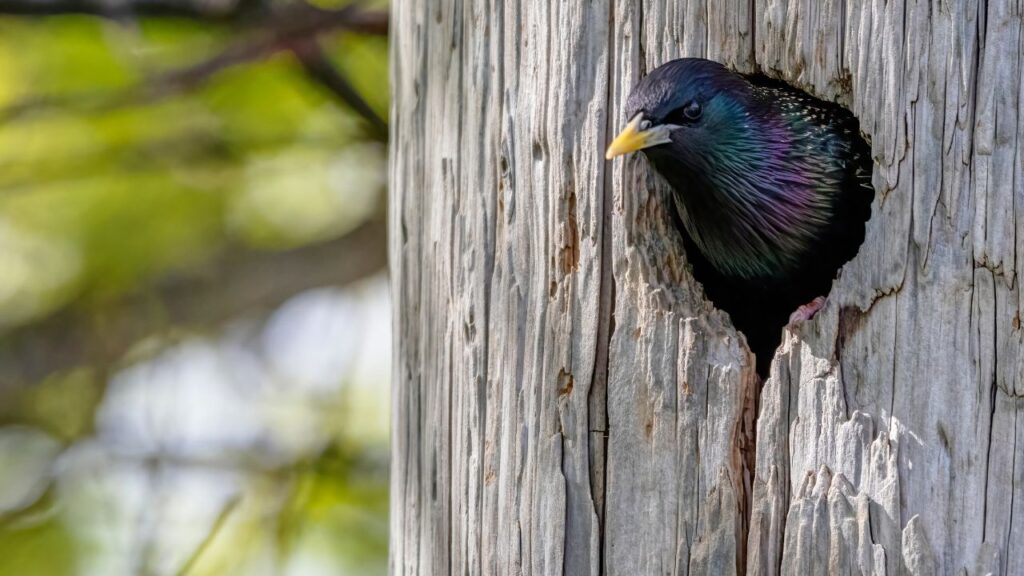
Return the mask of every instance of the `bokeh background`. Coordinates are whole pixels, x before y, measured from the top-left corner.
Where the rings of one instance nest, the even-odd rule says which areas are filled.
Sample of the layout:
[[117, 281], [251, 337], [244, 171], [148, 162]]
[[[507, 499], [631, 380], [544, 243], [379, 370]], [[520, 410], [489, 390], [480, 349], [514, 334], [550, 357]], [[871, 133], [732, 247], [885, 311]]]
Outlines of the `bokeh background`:
[[387, 4], [274, 0], [0, 0], [0, 575], [373, 575], [386, 573], [390, 315], [386, 275]]

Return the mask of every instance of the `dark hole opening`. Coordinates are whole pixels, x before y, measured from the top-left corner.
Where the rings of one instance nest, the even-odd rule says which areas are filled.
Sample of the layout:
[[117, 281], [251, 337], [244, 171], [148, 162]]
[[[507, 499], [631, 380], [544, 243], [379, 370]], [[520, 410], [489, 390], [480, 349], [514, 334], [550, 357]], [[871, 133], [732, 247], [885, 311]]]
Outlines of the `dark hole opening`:
[[[759, 75], [747, 77], [755, 84], [798, 92], [820, 109], [841, 119], [838, 130], [849, 130], [842, 136], [852, 143], [849, 153], [849, 170], [829, 229], [811, 251], [801, 257], [798, 269], [785, 277], [740, 282], [722, 275], [710, 264], [687, 233], [676, 210], [670, 210], [676, 229], [681, 232], [688, 259], [692, 266], [694, 278], [703, 286], [706, 295], [715, 307], [728, 313], [736, 329], [743, 333], [756, 359], [756, 371], [762, 379], [767, 377], [772, 359], [781, 342], [782, 334], [791, 314], [800, 306], [819, 296], [827, 296], [840, 269], [857, 254], [865, 236], [865, 225], [870, 216], [874, 190], [871, 185], [872, 163], [869, 144], [862, 138], [858, 120], [850, 111], [838, 104], [818, 99], [783, 82]], [[820, 150], [815, 153], [835, 153], [834, 150]]]

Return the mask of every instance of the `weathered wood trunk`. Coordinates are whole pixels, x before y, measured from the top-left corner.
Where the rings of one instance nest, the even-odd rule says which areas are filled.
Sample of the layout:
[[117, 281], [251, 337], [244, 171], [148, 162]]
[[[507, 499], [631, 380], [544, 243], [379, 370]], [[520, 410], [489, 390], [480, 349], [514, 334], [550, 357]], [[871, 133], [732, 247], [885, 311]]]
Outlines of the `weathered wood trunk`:
[[[1024, 374], [1018, 273], [1024, 264], [1024, 7], [1019, 0], [863, 0], [680, 0], [608, 1], [395, 0], [393, 6], [393, 90], [390, 246], [396, 335], [391, 561], [393, 574], [940, 574], [1024, 574]], [[660, 186], [640, 157], [605, 163], [602, 153], [611, 131], [622, 124], [623, 100], [640, 75], [658, 64], [683, 55], [710, 57], [743, 71], [759, 70], [850, 106], [874, 149], [876, 198], [865, 245], [836, 282], [824, 312], [785, 339], [763, 388], [754, 375], [751, 357], [724, 315], [712, 309], [690, 276]]]

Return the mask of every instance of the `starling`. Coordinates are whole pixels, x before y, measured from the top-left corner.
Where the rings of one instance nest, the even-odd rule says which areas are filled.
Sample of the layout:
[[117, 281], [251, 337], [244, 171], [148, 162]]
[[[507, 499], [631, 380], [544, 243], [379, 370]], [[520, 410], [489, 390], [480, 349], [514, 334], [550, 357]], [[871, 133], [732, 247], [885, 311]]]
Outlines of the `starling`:
[[820, 308], [840, 267], [855, 255], [863, 239], [873, 194], [870, 149], [860, 135], [857, 119], [841, 106], [817, 99], [785, 84], [760, 76], [739, 74], [709, 60], [689, 58], [664, 63], [640, 81], [626, 101], [627, 125], [608, 147], [606, 158], [641, 150], [672, 189], [678, 225], [696, 277], [715, 306], [727, 312], [756, 355], [758, 373], [764, 378], [785, 324], [809, 318]]

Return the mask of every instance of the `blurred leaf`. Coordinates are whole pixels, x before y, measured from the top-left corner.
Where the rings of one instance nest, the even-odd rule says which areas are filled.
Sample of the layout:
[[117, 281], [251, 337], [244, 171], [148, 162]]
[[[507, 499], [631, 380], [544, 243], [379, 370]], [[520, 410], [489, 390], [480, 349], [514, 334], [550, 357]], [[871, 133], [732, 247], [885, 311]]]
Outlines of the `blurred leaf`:
[[353, 455], [339, 459], [337, 453], [329, 452], [313, 467], [303, 471], [296, 481], [292, 496], [280, 519], [278, 539], [282, 550], [295, 562], [301, 562], [303, 555], [313, 555], [322, 559], [330, 558], [344, 567], [342, 571], [361, 574], [386, 574], [386, 566], [379, 560], [387, 556], [388, 528], [387, 516], [388, 500], [386, 479], [374, 473], [359, 470], [358, 464], [348, 459]]
[[227, 45], [233, 37], [231, 30], [223, 26], [207, 24], [180, 18], [151, 18], [138, 20], [136, 29], [145, 41], [144, 47], [134, 51], [145, 66], [149, 75], [194, 64], [198, 56], [210, 54]]
[[61, 445], [53, 438], [38, 429], [22, 426], [6, 426], [0, 429], [0, 518], [29, 507], [46, 491], [52, 477], [53, 462], [61, 450]]
[[13, 526], [0, 526], [0, 574], [35, 576], [60, 576], [74, 574], [78, 549], [77, 543], [60, 522], [53, 517], [41, 523], [35, 524], [29, 523]]
[[[242, 150], [252, 149], [252, 145], [264, 142], [276, 142], [285, 144], [301, 140], [340, 143], [353, 136], [353, 123], [319, 90], [307, 82], [291, 57], [281, 54], [259, 63], [234, 67], [216, 76], [197, 96], [204, 105], [219, 117], [222, 131]], [[325, 105], [331, 105], [333, 116], [326, 119], [319, 114]]]
[[337, 153], [299, 148], [283, 150], [272, 156], [254, 157], [250, 162], [247, 173], [246, 186], [234, 200], [231, 212], [231, 222], [235, 231], [252, 244], [266, 246], [296, 245], [337, 236], [353, 229], [372, 215], [376, 208], [378, 194], [367, 193], [383, 189], [384, 161], [382, 153], [376, 147], [352, 147]]
[[19, 80], [16, 84], [19, 96], [63, 94], [126, 87], [138, 79], [138, 75], [128, 64], [126, 60], [110, 49], [112, 35], [116, 30], [113, 24], [93, 18], [78, 16], [69, 16], [58, 18], [36, 19], [0, 18], [0, 45], [18, 56], [6, 60], [7, 65], [15, 67]]
[[83, 264], [79, 285], [88, 293], [103, 296], [123, 292], [145, 277], [195, 261], [212, 251], [221, 228], [221, 196], [180, 183], [159, 171], [126, 174], [98, 174], [93, 178], [41, 186], [32, 194], [0, 198], [0, 211], [34, 231], [71, 242], [80, 247]]
[[80, 369], [67, 373], [55, 375], [36, 385], [20, 389], [10, 397], [4, 397], [0, 403], [0, 422], [18, 422], [36, 426], [66, 441], [74, 440], [83, 436], [92, 429], [95, 410], [101, 398], [101, 384], [92, 370]]
[[26, 321], [45, 312], [56, 303], [62, 301], [70, 292], [72, 283], [81, 269], [81, 258], [76, 246], [62, 238], [56, 238], [12, 225], [0, 216], [0, 267], [4, 272], [0, 277], [0, 329], [15, 323]]

